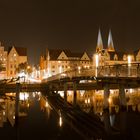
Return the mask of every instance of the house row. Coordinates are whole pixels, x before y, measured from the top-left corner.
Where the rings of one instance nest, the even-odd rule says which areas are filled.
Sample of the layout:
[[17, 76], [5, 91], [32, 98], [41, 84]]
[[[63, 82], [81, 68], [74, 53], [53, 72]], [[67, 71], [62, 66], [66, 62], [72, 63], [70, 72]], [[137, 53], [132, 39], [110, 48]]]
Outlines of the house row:
[[17, 75], [17, 69], [19, 64], [27, 62], [27, 50], [26, 48], [16, 47], [13, 46], [8, 48], [8, 50], [6, 51], [4, 46], [0, 43], [0, 65], [4, 68], [0, 70], [0, 79], [7, 78], [16, 77]]
[[115, 50], [112, 36], [111, 31], [111, 30], [109, 31], [108, 40], [108, 44], [106, 48], [104, 48], [100, 29], [99, 29], [97, 41], [97, 44], [95, 53], [91, 56], [88, 52], [76, 53], [69, 50], [63, 49], [48, 49], [47, 47], [45, 54], [41, 55], [40, 58], [40, 69], [46, 71], [47, 71], [48, 75], [49, 76], [64, 72], [69, 70], [81, 68], [88, 68], [94, 66], [95, 66], [97, 61], [95, 56], [98, 55], [98, 66], [111, 65], [117, 64], [128, 63], [128, 57], [129, 57], [131, 62], [140, 62], [140, 49], [131, 54], [126, 53]]

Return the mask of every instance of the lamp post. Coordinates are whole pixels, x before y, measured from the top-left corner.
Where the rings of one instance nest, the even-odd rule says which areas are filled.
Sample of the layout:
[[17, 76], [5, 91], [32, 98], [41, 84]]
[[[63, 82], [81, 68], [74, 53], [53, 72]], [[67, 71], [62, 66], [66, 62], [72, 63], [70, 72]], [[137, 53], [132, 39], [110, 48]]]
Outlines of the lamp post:
[[129, 54], [127, 60], [128, 58], [128, 76], [130, 76], [131, 72], [131, 56]]
[[99, 55], [97, 54], [95, 54], [95, 76], [97, 77], [98, 76], [98, 72], [99, 60]]

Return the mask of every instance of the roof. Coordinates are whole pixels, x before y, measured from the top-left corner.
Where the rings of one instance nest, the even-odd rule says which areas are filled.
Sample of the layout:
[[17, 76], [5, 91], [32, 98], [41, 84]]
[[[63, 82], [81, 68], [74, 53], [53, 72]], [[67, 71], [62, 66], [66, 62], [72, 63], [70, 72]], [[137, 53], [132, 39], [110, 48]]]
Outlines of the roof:
[[118, 57], [118, 60], [123, 60], [123, 56], [128, 53], [123, 52], [120, 52], [114, 51], [116, 52], [108, 52], [110, 56], [110, 60], [114, 60], [115, 53]]
[[82, 57], [84, 53], [78, 53], [69, 51], [71, 50], [63, 49], [48, 49], [49, 53], [50, 60], [57, 60], [57, 59], [62, 52], [64, 52], [65, 53], [67, 57], [76, 57], [81, 58]]
[[50, 60], [56, 60], [59, 56], [62, 51], [63, 50], [57, 49], [49, 49], [49, 54]]
[[138, 50], [134, 51], [134, 56], [138, 56], [137, 55], [140, 50], [139, 48]]
[[[14, 47], [17, 52], [19, 56], [27, 56], [27, 48], [19, 47]], [[11, 50], [13, 47], [9, 47], [8, 51], [8, 55], [9, 54]]]

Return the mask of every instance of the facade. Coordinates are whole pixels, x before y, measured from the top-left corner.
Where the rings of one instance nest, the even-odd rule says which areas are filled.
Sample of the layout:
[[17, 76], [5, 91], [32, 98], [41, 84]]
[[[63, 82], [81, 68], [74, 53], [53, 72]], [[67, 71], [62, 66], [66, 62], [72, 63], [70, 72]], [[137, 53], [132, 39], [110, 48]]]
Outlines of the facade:
[[[111, 31], [110, 29], [108, 39], [108, 44], [106, 48], [104, 48], [102, 39], [101, 35], [101, 31], [99, 30], [96, 49], [96, 55], [92, 58], [94, 58], [93, 61], [93, 65], [96, 66], [98, 61], [98, 66], [111, 65], [119, 64], [123, 64], [128, 63], [128, 58], [130, 62], [131, 60], [131, 63], [136, 62], [140, 62], [140, 49], [137, 51], [131, 54], [126, 53], [124, 52], [120, 52], [115, 50], [112, 36]], [[97, 54], [98, 56], [98, 60], [96, 60], [97, 58]]]
[[46, 49], [46, 54], [45, 56], [41, 56], [40, 59], [40, 66], [41, 70], [46, 70], [46, 71], [48, 75], [48, 76], [55, 75], [59, 73], [60, 73], [71, 70], [80, 68], [84, 67], [82, 68], [89, 68], [92, 64], [92, 60], [87, 53], [88, 52], [79, 53], [75, 53], [68, 50], [60, 50], [50, 49]]
[[16, 47], [12, 46], [14, 47], [9, 48], [8, 52], [8, 56], [7, 69], [7, 75], [9, 78], [12, 77], [16, 77], [17, 75], [17, 68], [19, 64], [27, 62], [27, 49], [25, 48]]
[[0, 62], [3, 69], [0, 71], [0, 79], [4, 79], [2, 78], [7, 77], [7, 51], [5, 51], [4, 46], [3, 47], [0, 41]]

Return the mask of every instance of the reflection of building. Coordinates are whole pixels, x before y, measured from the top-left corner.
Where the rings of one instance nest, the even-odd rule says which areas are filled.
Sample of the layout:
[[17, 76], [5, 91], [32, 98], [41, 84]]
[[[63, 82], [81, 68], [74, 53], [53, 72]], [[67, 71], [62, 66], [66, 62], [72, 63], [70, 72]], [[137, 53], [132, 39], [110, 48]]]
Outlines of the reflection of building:
[[16, 70], [19, 64], [27, 62], [27, 49], [25, 48], [16, 47], [12, 46], [14, 47], [9, 48], [8, 55], [8, 63], [7, 67], [8, 73], [7, 71], [8, 77], [15, 77], [17, 73], [17, 71]]
[[48, 76], [49, 74], [51, 75], [55, 75], [55, 74], [70, 70], [71, 69], [78, 69], [78, 67], [87, 67], [87, 68], [91, 66], [92, 62], [91, 64], [91, 59], [87, 53], [88, 52], [78, 53], [74, 53], [68, 50], [59, 50], [47, 49], [46, 54], [45, 56], [41, 56], [40, 61], [40, 67], [42, 70], [45, 69], [48, 71]]
[[8, 119], [12, 126], [14, 126], [15, 120], [15, 101], [14, 101], [7, 99], [3, 100], [5, 99], [1, 99], [0, 106], [0, 127], [3, 127], [3, 123], [8, 121], [6, 120]]
[[[14, 126], [15, 122], [15, 99], [14, 101], [15, 97], [15, 93], [6, 93], [7, 98], [6, 99], [0, 98], [0, 127], [3, 127], [4, 122], [8, 122], [6, 121], [8, 120], [12, 126]], [[27, 115], [27, 110], [29, 106], [29, 104], [28, 100], [29, 94], [27, 93], [20, 93], [19, 109], [18, 115], [20, 116], [18, 117], [26, 117]]]

